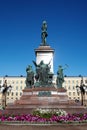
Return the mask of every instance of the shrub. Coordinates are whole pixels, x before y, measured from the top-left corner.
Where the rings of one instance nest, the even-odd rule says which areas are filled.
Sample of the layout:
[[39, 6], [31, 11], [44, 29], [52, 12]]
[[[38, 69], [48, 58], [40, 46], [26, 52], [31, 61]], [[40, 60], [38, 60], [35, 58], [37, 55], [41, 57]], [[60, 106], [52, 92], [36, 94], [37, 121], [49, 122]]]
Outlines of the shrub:
[[50, 109], [43, 109], [39, 108], [41, 109], [37, 109], [33, 111], [33, 115], [35, 116], [39, 116], [43, 118], [51, 118], [53, 115], [58, 116], [64, 116], [68, 114], [63, 110], [59, 109], [52, 109], [54, 110]]

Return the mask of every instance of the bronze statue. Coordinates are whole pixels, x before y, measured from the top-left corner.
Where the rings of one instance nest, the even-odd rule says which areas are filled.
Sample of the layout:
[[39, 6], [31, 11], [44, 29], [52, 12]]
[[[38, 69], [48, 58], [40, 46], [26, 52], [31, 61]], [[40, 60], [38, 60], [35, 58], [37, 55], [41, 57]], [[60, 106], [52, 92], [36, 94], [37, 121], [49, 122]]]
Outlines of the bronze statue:
[[26, 81], [26, 87], [27, 87], [31, 88], [34, 83], [34, 73], [32, 69], [32, 67], [33, 66], [29, 65], [28, 66], [26, 69], [27, 74]]
[[48, 37], [47, 30], [47, 25], [46, 21], [43, 21], [42, 28], [41, 27], [42, 31], [41, 37], [42, 39], [42, 45], [45, 46], [47, 45], [46, 40], [47, 35]]
[[57, 87], [62, 88], [62, 85], [64, 81], [64, 77], [63, 70], [64, 70], [68, 67], [69, 67], [66, 63], [64, 68], [60, 65], [59, 64], [57, 75], [56, 83]]
[[62, 85], [64, 81], [63, 70], [64, 70], [61, 65], [59, 65], [57, 75], [57, 80], [56, 81], [57, 87], [62, 88]]
[[43, 60], [38, 64], [37, 65], [35, 61], [33, 61], [33, 62], [36, 68], [36, 73], [35, 78], [38, 83], [39, 87], [40, 85], [44, 86], [43, 85], [45, 86], [49, 84], [49, 78], [51, 74], [52, 76], [52, 73], [50, 73], [50, 65], [49, 67], [50, 62], [47, 64], [44, 63]]

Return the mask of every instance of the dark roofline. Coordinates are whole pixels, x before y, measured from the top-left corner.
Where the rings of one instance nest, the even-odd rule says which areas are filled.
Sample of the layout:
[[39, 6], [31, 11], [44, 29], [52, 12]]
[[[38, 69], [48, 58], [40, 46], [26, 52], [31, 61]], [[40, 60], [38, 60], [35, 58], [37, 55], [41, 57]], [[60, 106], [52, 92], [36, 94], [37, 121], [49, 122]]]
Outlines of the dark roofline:
[[20, 78], [25, 77], [27, 77], [22, 75], [18, 76], [11, 76], [5, 75], [7, 76], [0, 76], [0, 77], [4, 78], [11, 77], [22, 77]]

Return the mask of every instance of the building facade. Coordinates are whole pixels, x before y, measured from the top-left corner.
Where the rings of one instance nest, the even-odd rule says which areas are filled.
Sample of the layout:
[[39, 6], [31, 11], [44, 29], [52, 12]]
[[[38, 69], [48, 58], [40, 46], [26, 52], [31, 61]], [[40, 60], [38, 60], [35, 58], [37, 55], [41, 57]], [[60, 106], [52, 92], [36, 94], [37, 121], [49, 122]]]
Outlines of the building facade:
[[[12, 103], [16, 100], [19, 100], [23, 93], [22, 91], [26, 86], [26, 77], [24, 76], [18, 76], [20, 77], [14, 76], [8, 76], [4, 77], [0, 77], [0, 85], [2, 86], [4, 82], [4, 80], [7, 80], [7, 86], [11, 85], [12, 87], [12, 88], [11, 92], [7, 92], [6, 97], [6, 103], [9, 104], [7, 103]], [[68, 77], [64, 77], [64, 81], [63, 86], [67, 91], [67, 93], [69, 100], [81, 100], [81, 95], [80, 91], [78, 94], [76, 88], [77, 84], [79, 87], [81, 82], [81, 77], [79, 76], [75, 77], [77, 76], [66, 76]], [[56, 88], [56, 77], [58, 76], [54, 75], [53, 80], [54, 85]], [[87, 77], [83, 77], [83, 81], [86, 86], [87, 86]], [[0, 104], [2, 104], [2, 93], [0, 93]], [[85, 92], [85, 102], [87, 99], [87, 92]]]
[[[18, 76], [20, 77], [14, 76], [8, 76], [6, 77], [0, 77], [0, 84], [1, 86], [4, 82], [4, 80], [7, 80], [7, 86], [11, 85], [12, 87], [12, 88], [11, 92], [7, 92], [6, 97], [6, 103], [12, 103], [16, 100], [20, 99], [21, 96], [23, 92], [21, 91], [25, 88], [26, 84], [25, 83], [26, 77], [24, 77]], [[0, 105], [2, 101], [2, 92], [0, 95]]]

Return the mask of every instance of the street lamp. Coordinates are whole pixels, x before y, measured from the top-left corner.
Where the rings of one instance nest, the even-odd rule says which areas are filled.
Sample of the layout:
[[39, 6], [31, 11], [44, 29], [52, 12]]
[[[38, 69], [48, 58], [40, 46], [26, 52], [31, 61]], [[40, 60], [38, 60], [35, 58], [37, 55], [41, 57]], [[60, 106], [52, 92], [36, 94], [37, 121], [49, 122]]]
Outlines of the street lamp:
[[79, 93], [80, 91], [81, 95], [81, 104], [83, 107], [84, 103], [83, 104], [85, 93], [87, 86], [84, 85], [83, 81], [83, 77], [81, 75], [81, 81], [80, 86], [76, 86], [77, 93]]
[[[0, 87], [0, 92], [2, 93], [2, 97], [5, 99], [2, 99], [2, 104], [4, 108], [6, 108], [7, 102], [6, 101], [7, 93], [11, 91], [12, 87], [11, 85], [7, 86], [7, 80], [5, 80], [3, 85], [1, 86]], [[3, 103], [4, 101], [4, 105]]]

